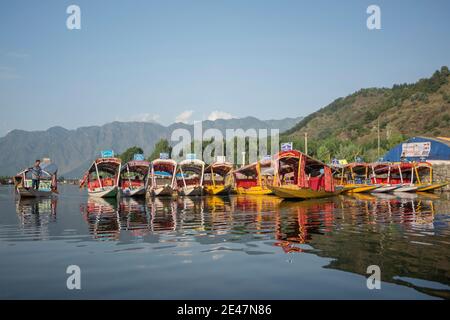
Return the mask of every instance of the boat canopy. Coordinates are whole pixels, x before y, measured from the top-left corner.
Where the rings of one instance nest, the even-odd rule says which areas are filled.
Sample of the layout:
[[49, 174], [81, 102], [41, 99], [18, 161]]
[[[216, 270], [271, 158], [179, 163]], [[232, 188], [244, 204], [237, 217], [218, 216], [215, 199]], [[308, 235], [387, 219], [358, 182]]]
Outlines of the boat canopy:
[[180, 162], [178, 166], [180, 167], [181, 171], [188, 172], [193, 172], [198, 174], [202, 174], [204, 170], [205, 164], [203, 161], [197, 159], [193, 159], [191, 160], [187, 159]]
[[235, 170], [234, 172], [235, 176], [237, 174], [241, 174], [248, 177], [249, 176], [256, 176], [258, 173], [258, 165], [259, 165], [261, 172], [262, 176], [263, 175], [268, 172], [266, 171], [269, 170], [269, 172], [271, 168], [273, 163], [272, 160], [261, 160], [263, 161], [256, 162], [245, 166]]
[[285, 174], [293, 171], [293, 167], [298, 165], [298, 162], [302, 156], [305, 161], [305, 170], [312, 171], [319, 171], [324, 167], [328, 167], [326, 164], [303, 153], [299, 151], [295, 150], [290, 150], [288, 151], [282, 151], [275, 155], [275, 162], [278, 163], [278, 169], [280, 174]]
[[217, 162], [208, 166], [205, 170], [205, 174], [210, 174], [212, 173], [217, 174], [224, 177], [225, 176], [233, 169], [233, 164], [228, 162]]
[[354, 162], [338, 167], [334, 166], [334, 170], [335, 169], [339, 170], [339, 175], [341, 179], [341, 182], [343, 182], [344, 177], [349, 177], [346, 175], [351, 175], [351, 180], [355, 181], [359, 179], [363, 178], [367, 179], [368, 178], [371, 167], [371, 163], [359, 162]]
[[135, 172], [144, 175], [146, 175], [148, 172], [150, 164], [150, 162], [146, 161], [134, 160], [124, 164], [126, 165], [122, 167], [121, 172], [125, 172], [126, 171], [131, 172]]
[[169, 159], [157, 159], [151, 162], [152, 170], [153, 170], [155, 174], [161, 175], [160, 172], [169, 173], [172, 175], [173, 173], [176, 169], [177, 165], [176, 161]]

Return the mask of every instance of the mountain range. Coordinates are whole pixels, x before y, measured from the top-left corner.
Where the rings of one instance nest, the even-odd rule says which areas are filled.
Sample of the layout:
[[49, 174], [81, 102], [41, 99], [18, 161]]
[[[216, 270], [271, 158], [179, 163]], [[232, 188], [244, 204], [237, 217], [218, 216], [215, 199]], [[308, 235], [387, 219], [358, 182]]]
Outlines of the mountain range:
[[[59, 175], [68, 178], [79, 178], [95, 158], [99, 156], [101, 150], [111, 149], [118, 153], [124, 152], [128, 147], [139, 146], [148, 154], [152, 152], [155, 143], [162, 138], [170, 140], [170, 136], [175, 129], [184, 128], [193, 133], [193, 125], [178, 123], [166, 126], [153, 122], [114, 122], [99, 126], [82, 127], [71, 131], [61, 127], [53, 127], [45, 131], [33, 131], [13, 130], [4, 137], [0, 138], [0, 175], [10, 176], [31, 165], [35, 159], [41, 159], [45, 157], [51, 158], [59, 167]], [[278, 129], [282, 132], [291, 128], [303, 118], [287, 118], [279, 120], [260, 120], [254, 117], [236, 119], [220, 119], [213, 121], [203, 121], [202, 126], [204, 131], [210, 128], [220, 129], [225, 136], [225, 129]]]
[[[333, 157], [351, 160], [360, 155], [367, 161], [374, 161], [391, 147], [407, 138], [417, 135], [432, 136], [450, 136], [450, 70], [444, 66], [430, 77], [421, 79], [414, 83], [394, 85], [390, 88], [367, 88], [337, 99], [328, 105], [304, 118], [291, 118], [263, 121], [253, 117], [226, 120], [204, 121], [202, 125], [204, 130], [211, 128], [219, 129], [224, 133], [225, 129], [279, 129], [282, 134], [279, 140], [294, 142], [294, 148], [304, 151], [304, 134], [307, 133], [309, 138], [308, 146], [309, 154], [324, 161], [329, 161]], [[85, 127], [74, 130], [69, 130], [59, 127], [54, 127], [47, 130], [30, 132], [15, 129], [0, 140], [0, 175], [13, 175], [21, 169], [30, 165], [35, 159], [50, 157], [60, 168], [60, 175], [71, 178], [80, 177], [83, 172], [99, 154], [101, 150], [112, 149], [119, 153], [124, 152], [128, 147], [137, 146], [143, 148], [146, 154], [151, 153], [156, 142], [162, 138], [170, 140], [171, 133], [178, 128], [184, 128], [193, 133], [193, 125], [178, 123], [166, 126], [151, 122], [115, 122], [100, 126]]]

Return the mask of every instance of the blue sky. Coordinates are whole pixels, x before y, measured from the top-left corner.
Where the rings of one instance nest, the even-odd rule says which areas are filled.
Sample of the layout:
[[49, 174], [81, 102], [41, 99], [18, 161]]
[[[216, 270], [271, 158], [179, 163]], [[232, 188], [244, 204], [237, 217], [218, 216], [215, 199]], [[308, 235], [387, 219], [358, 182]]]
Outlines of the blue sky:
[[[165, 124], [179, 120], [188, 121], [219, 117], [232, 117], [256, 116], [262, 119], [277, 119], [285, 117], [306, 115], [340, 97], [365, 87], [388, 86], [429, 76], [443, 65], [450, 65], [450, 1], [376, 1], [224, 0], [112, 1], [89, 0], [55, 1], [11, 1], [0, 2], [0, 136], [13, 129], [37, 130], [57, 125], [69, 128], [90, 125], [100, 125], [111, 121], [152, 120]], [[370, 31], [366, 28], [367, 8], [371, 4], [380, 5], [382, 29]], [[67, 8], [71, 3], [81, 6], [81, 30], [66, 29]]]

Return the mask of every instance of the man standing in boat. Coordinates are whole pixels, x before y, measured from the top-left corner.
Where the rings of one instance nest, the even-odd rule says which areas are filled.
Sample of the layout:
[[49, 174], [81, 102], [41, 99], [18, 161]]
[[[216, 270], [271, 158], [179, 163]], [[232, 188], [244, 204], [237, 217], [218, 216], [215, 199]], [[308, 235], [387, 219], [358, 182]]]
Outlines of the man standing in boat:
[[40, 180], [42, 174], [42, 170], [40, 166], [41, 161], [40, 160], [36, 160], [34, 165], [31, 169], [30, 167], [30, 171], [32, 175], [32, 188], [36, 190], [40, 189], [39, 188]]

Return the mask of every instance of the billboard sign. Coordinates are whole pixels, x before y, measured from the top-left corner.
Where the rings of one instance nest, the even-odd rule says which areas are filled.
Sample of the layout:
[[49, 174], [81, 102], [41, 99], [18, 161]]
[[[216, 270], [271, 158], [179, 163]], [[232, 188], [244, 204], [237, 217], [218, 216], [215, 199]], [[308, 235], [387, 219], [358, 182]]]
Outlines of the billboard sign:
[[403, 143], [402, 146], [402, 151], [401, 156], [402, 158], [411, 157], [428, 157], [430, 153], [431, 149], [431, 142], [415, 142], [413, 143]]

